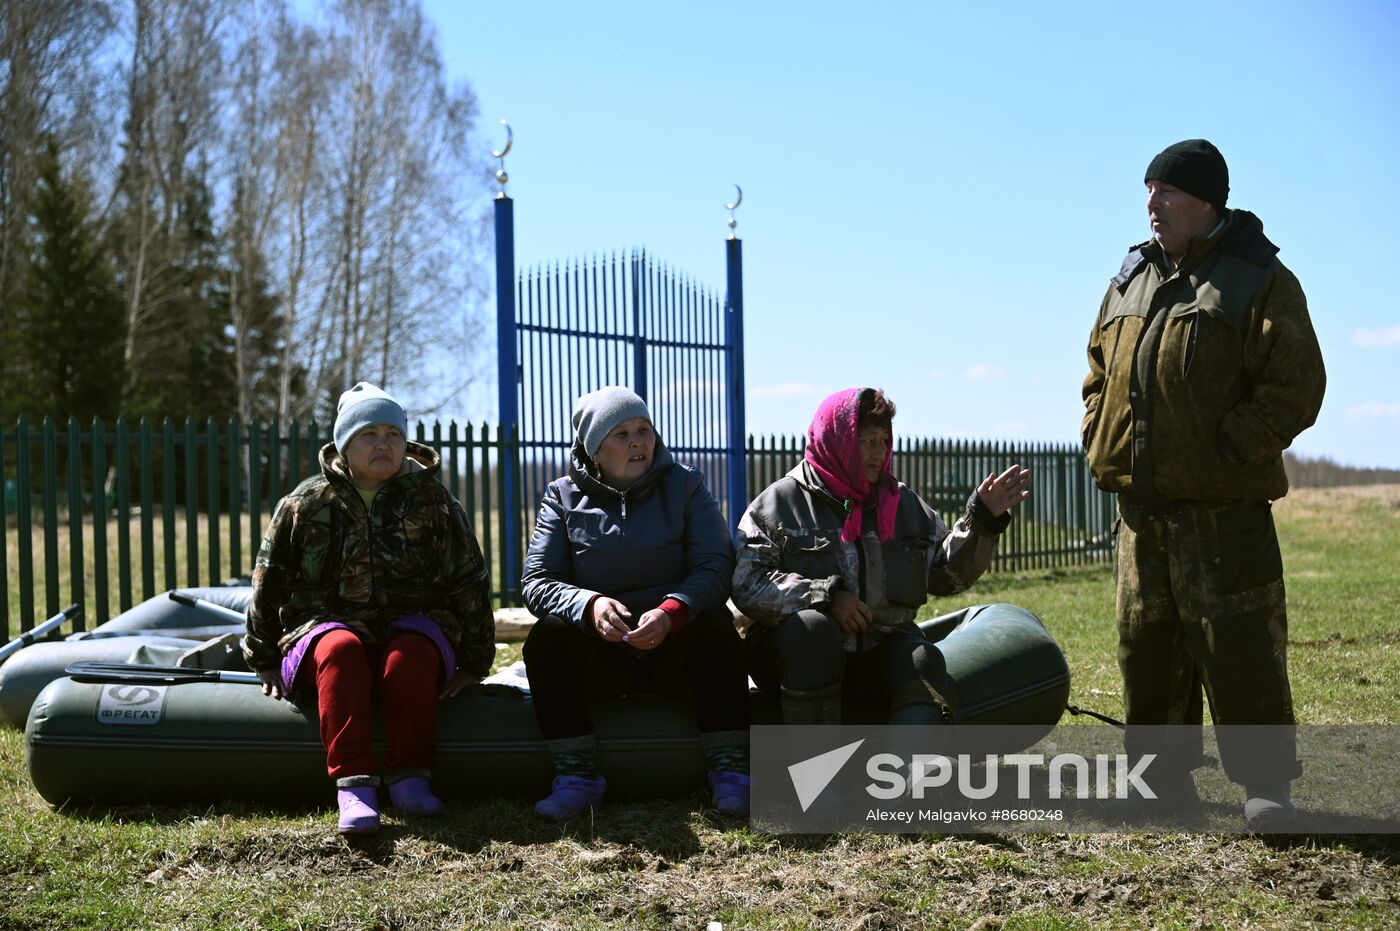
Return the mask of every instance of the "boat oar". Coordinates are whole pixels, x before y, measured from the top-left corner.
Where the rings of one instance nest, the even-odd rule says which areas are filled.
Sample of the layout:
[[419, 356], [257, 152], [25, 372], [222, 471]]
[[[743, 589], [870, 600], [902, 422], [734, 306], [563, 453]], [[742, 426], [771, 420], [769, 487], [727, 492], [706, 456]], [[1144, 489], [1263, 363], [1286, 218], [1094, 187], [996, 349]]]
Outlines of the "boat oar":
[[170, 599], [184, 605], [202, 610], [222, 618], [229, 623], [246, 624], [246, 615], [242, 612], [237, 611], [207, 600], [186, 594], [177, 590], [173, 590], [168, 593]]
[[138, 636], [172, 638], [190, 640], [207, 641], [231, 633], [242, 633], [242, 626], [226, 625], [216, 626], [169, 628], [156, 628], [136, 630], [107, 630], [89, 631], [79, 638], [84, 641]]
[[261, 684], [258, 675], [253, 672], [199, 669], [186, 667], [91, 661], [71, 663], [64, 672], [75, 681], [86, 683], [132, 683], [154, 685], [174, 685], [198, 682], [226, 682], [242, 684]]
[[61, 626], [65, 620], [80, 618], [84, 612], [80, 604], [72, 604], [56, 615], [0, 648], [0, 662], [19, 650], [36, 642]]

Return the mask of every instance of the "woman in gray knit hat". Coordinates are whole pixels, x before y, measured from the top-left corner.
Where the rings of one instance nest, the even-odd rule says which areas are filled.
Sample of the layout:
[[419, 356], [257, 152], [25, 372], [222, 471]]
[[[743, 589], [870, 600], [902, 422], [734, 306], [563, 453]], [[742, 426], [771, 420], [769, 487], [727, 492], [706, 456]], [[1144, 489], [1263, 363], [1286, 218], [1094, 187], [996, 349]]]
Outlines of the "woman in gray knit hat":
[[676, 463], [655, 432], [647, 404], [630, 389], [613, 386], [580, 397], [572, 419], [576, 435], [569, 472], [547, 486], [525, 563], [521, 594], [537, 620], [523, 648], [538, 722], [553, 754], [556, 772], [551, 794], [536, 805], [536, 812], [564, 821], [600, 805], [607, 780], [597, 771], [589, 699], [648, 690], [692, 698], [705, 747], [715, 807], [726, 814], [747, 814], [749, 805], [747, 688], [741, 642], [726, 604], [735, 561], [732, 540], [718, 505], [698, 471]]

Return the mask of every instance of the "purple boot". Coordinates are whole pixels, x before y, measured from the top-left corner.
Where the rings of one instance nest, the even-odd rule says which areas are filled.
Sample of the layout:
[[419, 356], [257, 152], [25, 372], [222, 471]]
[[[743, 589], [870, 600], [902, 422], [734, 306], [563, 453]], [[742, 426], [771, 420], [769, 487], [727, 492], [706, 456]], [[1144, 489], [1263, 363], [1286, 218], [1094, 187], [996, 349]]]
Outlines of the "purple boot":
[[750, 775], [729, 771], [710, 771], [707, 776], [712, 789], [713, 805], [721, 814], [737, 816], [748, 816], [750, 811]]
[[337, 797], [339, 812], [339, 832], [343, 834], [366, 834], [378, 832], [381, 825], [378, 804], [378, 790], [376, 786], [353, 786], [337, 789]]
[[409, 814], [428, 815], [436, 814], [442, 810], [442, 801], [431, 792], [428, 779], [420, 776], [413, 776], [389, 784], [389, 796], [393, 807]]
[[600, 807], [603, 795], [606, 789], [606, 780], [600, 775], [591, 778], [569, 775], [555, 776], [552, 785], [552, 793], [535, 805], [535, 812], [558, 821], [567, 821], [587, 811]]

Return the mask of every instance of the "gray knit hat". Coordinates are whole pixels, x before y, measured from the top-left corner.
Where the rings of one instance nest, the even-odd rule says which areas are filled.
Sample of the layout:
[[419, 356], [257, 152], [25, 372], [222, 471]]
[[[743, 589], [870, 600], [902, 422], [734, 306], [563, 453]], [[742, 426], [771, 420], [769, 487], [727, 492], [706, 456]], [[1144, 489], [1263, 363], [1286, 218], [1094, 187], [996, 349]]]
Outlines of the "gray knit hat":
[[407, 439], [407, 418], [403, 407], [390, 395], [374, 385], [364, 382], [360, 382], [340, 396], [337, 407], [337, 416], [334, 424], [333, 435], [336, 448], [343, 454], [351, 439], [362, 429], [377, 424], [385, 424], [398, 428]]
[[594, 457], [607, 436], [619, 424], [634, 417], [642, 417], [651, 422], [651, 415], [645, 401], [630, 389], [619, 386], [609, 386], [582, 396], [577, 401], [572, 420], [578, 438], [589, 456]]

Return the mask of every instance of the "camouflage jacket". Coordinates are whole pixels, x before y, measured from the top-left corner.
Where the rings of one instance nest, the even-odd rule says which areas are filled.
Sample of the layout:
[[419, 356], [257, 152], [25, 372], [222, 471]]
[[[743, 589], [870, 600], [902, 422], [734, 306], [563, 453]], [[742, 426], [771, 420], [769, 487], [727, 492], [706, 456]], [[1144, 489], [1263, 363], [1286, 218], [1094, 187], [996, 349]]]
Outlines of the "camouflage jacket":
[[1195, 240], [1177, 269], [1171, 270], [1160, 246], [1152, 240], [1133, 248], [1107, 290], [1088, 343], [1089, 373], [1082, 388], [1086, 412], [1080, 433], [1095, 480], [1106, 491], [1124, 493], [1146, 505], [1188, 501], [1272, 500], [1288, 491], [1281, 453], [1318, 415], [1325, 387], [1323, 360], [1298, 280], [1278, 259], [1256, 216], [1236, 209], [1215, 235]]
[[847, 637], [847, 649], [852, 651], [875, 645], [881, 632], [913, 621], [929, 595], [950, 595], [966, 590], [990, 566], [1000, 533], [1010, 521], [1009, 513], [997, 519], [973, 493], [965, 512], [952, 530], [917, 494], [901, 483], [893, 539], [881, 543], [873, 530], [866, 531], [858, 542], [842, 542], [840, 535], [847, 512], [804, 461], [764, 491], [751, 504], [739, 522], [737, 565], [731, 594], [735, 605], [757, 624], [775, 624], [801, 609], [826, 610], [837, 588], [855, 593], [873, 610], [872, 632], [861, 638]]
[[458, 668], [474, 676], [485, 676], [494, 657], [494, 628], [489, 571], [463, 508], [438, 480], [439, 457], [431, 448], [409, 441], [404, 471], [381, 487], [367, 509], [332, 443], [321, 449], [321, 474], [305, 480], [279, 503], [264, 536], [253, 573], [253, 594], [242, 650], [254, 670], [275, 668], [292, 645], [319, 623], [342, 620], [368, 643], [381, 643], [388, 638], [390, 621], [417, 612], [434, 619], [456, 652]]

